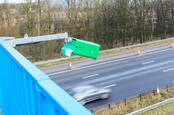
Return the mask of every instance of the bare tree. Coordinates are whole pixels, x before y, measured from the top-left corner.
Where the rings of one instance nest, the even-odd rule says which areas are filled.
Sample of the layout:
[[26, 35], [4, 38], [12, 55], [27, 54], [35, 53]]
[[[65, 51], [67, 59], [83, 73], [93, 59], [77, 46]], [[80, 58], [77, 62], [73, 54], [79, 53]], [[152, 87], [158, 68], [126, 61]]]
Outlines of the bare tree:
[[38, 0], [38, 6], [37, 4], [38, 8], [37, 6], [38, 12], [38, 37], [40, 35], [40, 31], [41, 25], [40, 21], [41, 15], [41, 9], [40, 0]]
[[32, 36], [33, 35], [34, 27], [34, 20], [35, 22], [34, 18], [34, 14], [35, 10], [34, 12], [32, 5], [32, 0], [26, 0], [26, 2], [23, 6], [23, 9], [26, 16], [26, 29], [27, 27], [26, 33], [27, 33]]

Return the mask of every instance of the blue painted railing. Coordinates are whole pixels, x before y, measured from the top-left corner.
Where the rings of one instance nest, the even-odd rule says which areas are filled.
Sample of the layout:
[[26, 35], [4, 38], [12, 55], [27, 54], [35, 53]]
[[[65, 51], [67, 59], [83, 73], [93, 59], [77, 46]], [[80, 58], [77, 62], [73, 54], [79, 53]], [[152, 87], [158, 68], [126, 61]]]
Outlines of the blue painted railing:
[[2, 115], [92, 115], [92, 113], [86, 109], [86, 108], [81, 105], [70, 96], [61, 88], [54, 83], [47, 75], [42, 72], [24, 57], [7, 43], [4, 40], [0, 39], [0, 105], [2, 113]]

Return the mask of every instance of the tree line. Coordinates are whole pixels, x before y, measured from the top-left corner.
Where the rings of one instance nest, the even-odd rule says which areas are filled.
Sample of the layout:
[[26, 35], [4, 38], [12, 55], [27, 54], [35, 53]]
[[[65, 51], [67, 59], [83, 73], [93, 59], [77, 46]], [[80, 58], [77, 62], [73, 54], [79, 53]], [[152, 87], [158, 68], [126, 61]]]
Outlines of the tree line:
[[[30, 36], [44, 35], [64, 32], [68, 32], [70, 36], [94, 42], [101, 44], [102, 49], [105, 49], [123, 46], [155, 40], [160, 39], [164, 39], [174, 35], [174, 0], [62, 0], [62, 4], [54, 4], [49, 0], [38, 0], [34, 3], [30, 0], [26, 0], [26, 3], [19, 4], [15, 5], [11, 5], [6, 2], [0, 5], [0, 15], [3, 15], [0, 18], [1, 27], [0, 28], [0, 36], [8, 36], [23, 37], [26, 32]], [[40, 43], [27, 46], [21, 46], [17, 48], [20, 52], [31, 60], [34, 61], [56, 58], [61, 56], [60, 49], [63, 45], [63, 41], [50, 41], [48, 42]], [[12, 14], [13, 8], [18, 13]], [[15, 18], [17, 21], [15, 26], [13, 23]], [[56, 1], [60, 3], [60, 0]]]

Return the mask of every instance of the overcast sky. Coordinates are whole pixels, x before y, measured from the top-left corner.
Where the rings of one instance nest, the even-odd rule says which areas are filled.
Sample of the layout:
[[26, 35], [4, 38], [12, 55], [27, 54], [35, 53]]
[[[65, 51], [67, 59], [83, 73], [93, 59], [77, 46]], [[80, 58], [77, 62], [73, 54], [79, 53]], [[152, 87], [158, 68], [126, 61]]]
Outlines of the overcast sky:
[[[8, 3], [21, 3], [27, 0], [6, 0]], [[5, 0], [0, 0], [0, 3], [3, 3]], [[34, 1], [36, 0], [31, 0]]]
[[[22, 2], [27, 1], [25, 0], [0, 0], [0, 3], [4, 3], [4, 1], [6, 1], [8, 3], [24, 3]], [[51, 4], [64, 4], [65, 2], [65, 0], [50, 0]], [[34, 2], [38, 0], [32, 0]], [[42, 1], [43, 0], [41, 0], [41, 1]]]
[[[50, 0], [51, 5], [61, 5], [61, 6], [65, 6], [66, 4], [65, 0]], [[24, 1], [27, 1], [27, 0], [0, 0], [0, 3], [4, 3], [4, 1], [6, 1], [7, 3], [23, 3]], [[32, 0], [34, 2], [38, 0]], [[29, 1], [29, 0], [28, 0]], [[42, 1], [42, 0], [41, 1]]]

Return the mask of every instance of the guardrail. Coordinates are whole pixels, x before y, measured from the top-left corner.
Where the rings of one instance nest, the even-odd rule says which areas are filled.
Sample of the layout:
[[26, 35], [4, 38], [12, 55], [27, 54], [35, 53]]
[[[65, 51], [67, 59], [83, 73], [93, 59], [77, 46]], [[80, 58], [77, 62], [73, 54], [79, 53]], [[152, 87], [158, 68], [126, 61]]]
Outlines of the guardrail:
[[[143, 94], [139, 94], [135, 96], [126, 98], [122, 100], [112, 103], [109, 104], [104, 106], [92, 109], [91, 110], [94, 114], [100, 112], [105, 111], [110, 109], [112, 110], [115, 106], [123, 104], [126, 105], [129, 103], [138, 99], [138, 100], [142, 101], [143, 97], [148, 96], [156, 95], [156, 90], [152, 90], [152, 91], [141, 93]], [[155, 104], [144, 108], [138, 110], [131, 113], [127, 113], [126, 115], [134, 115], [142, 113], [153, 109], [158, 107], [162, 106], [171, 102], [174, 102], [174, 97], [173, 97], [171, 98], [170, 98], [166, 100]], [[161, 90], [165, 91], [164, 90], [168, 92], [169, 90], [174, 89], [174, 84], [171, 84], [165, 87], [160, 88], [160, 90]]]
[[1, 60], [0, 69], [0, 106], [2, 114], [3, 115], [14, 115], [12, 114], [19, 115], [91, 115], [93, 114], [89, 111], [74, 99], [61, 88], [57, 85], [45, 74], [41, 71], [24, 57], [6, 42], [4, 40], [0, 39], [0, 62]]
[[[105, 50], [103, 50], [99, 52], [100, 54], [103, 53], [114, 51], [118, 50], [127, 49], [131, 48], [138, 47], [146, 45], [158, 43], [171, 40], [174, 40], [174, 37], [170, 38], [169, 38], [161, 40], [154, 41], [142, 43], [143, 44], [137, 44], [124, 47], [116, 48], [109, 49]], [[67, 58], [60, 58], [51, 60], [36, 62], [33, 63], [36, 65], [41, 65], [45, 64], [52, 63], [59, 61], [63, 61], [69, 59], [69, 58], [65, 57]], [[82, 56], [72, 56], [71, 58], [77, 58]]]
[[161, 102], [155, 104], [141, 109], [127, 114], [125, 115], [137, 115], [148, 111], [154, 109], [158, 107], [163, 106], [169, 103], [174, 102], [174, 97], [169, 99], [168, 99]]

